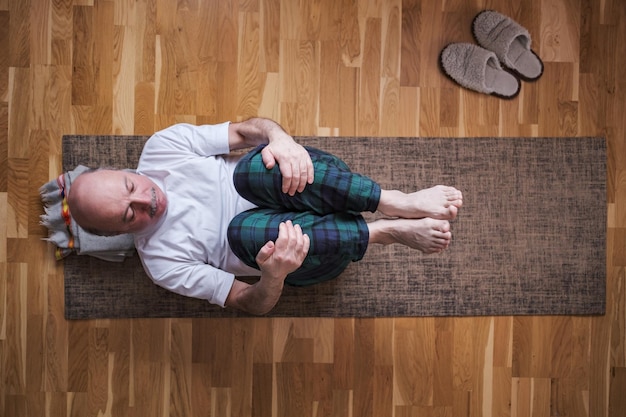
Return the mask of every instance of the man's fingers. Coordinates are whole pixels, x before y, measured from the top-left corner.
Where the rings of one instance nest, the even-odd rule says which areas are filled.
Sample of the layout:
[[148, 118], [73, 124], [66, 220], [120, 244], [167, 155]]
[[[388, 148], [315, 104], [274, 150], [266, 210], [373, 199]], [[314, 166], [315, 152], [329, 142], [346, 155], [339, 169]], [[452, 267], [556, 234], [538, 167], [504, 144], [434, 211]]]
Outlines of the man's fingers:
[[299, 175], [298, 180], [297, 187], [294, 189], [298, 192], [303, 192], [307, 184], [312, 184], [314, 181], [314, 169], [312, 161], [308, 153], [305, 152], [305, 154], [298, 164], [296, 171], [296, 166], [294, 163], [294, 175]]
[[293, 164], [286, 163], [281, 166], [281, 173], [283, 177], [283, 182], [282, 191], [292, 196], [293, 196], [299, 187], [299, 177], [294, 174], [299, 172], [298, 166]]
[[307, 162], [307, 180], [308, 184], [313, 184], [314, 180], [314, 168], [312, 160], [309, 155]]
[[301, 193], [302, 192], [309, 181], [309, 177], [308, 164], [304, 164], [300, 166], [299, 176], [300, 174], [299, 180], [299, 184], [297, 190], [297, 191]]
[[271, 143], [262, 150], [262, 155], [263, 161], [267, 169], [271, 169], [278, 164], [282, 178], [282, 192], [292, 196], [297, 192], [303, 192], [307, 184], [312, 184], [314, 180], [314, 167], [311, 158], [306, 149], [292, 141], [285, 146], [282, 146], [278, 143]]
[[[291, 220], [287, 220], [279, 225], [279, 233], [277, 241], [277, 245], [279, 245], [280, 249], [289, 248], [295, 249], [296, 252], [300, 252], [304, 248], [305, 244], [305, 235], [307, 240], [309, 238], [303, 232], [301, 226], [298, 224], [293, 224]], [[307, 250], [308, 253], [308, 247]]]
[[294, 234], [293, 232], [294, 240], [294, 249], [297, 255], [302, 249], [303, 245], [303, 234], [300, 225], [296, 224], [293, 226]]
[[310, 239], [308, 235], [304, 233], [303, 237], [304, 241], [303, 250], [302, 249], [304, 257], [308, 254], [310, 247]]
[[268, 241], [259, 251], [256, 257], [256, 260], [258, 264], [262, 264], [269, 259], [274, 252], [275, 248], [274, 242], [270, 241]]
[[290, 167], [291, 176], [291, 180], [288, 188], [282, 190], [290, 195], [294, 195], [297, 192], [303, 192], [307, 184], [312, 184], [314, 180], [314, 169], [313, 164], [310, 158], [306, 158], [306, 160], [304, 161], [293, 162]]
[[276, 245], [277, 245], [279, 250], [283, 250], [289, 246], [289, 242], [291, 238], [290, 233], [293, 228], [290, 220], [286, 222], [281, 222], [279, 226], [279, 230], [278, 237], [276, 241]]
[[271, 151], [266, 147], [261, 151], [261, 153], [262, 159], [264, 164], [267, 169], [271, 169], [275, 166], [276, 162], [275, 158]]
[[294, 227], [297, 237], [296, 247], [295, 245], [296, 254], [301, 260], [305, 260], [304, 259], [308, 253], [310, 246], [310, 239], [308, 235], [304, 234], [302, 230], [300, 225], [296, 224]]
[[[275, 247], [271, 248], [270, 256], [268, 256], [268, 266], [271, 262], [272, 267], [287, 274], [293, 272], [302, 265], [308, 253], [310, 246], [310, 240], [308, 236], [304, 234], [300, 226], [293, 224], [290, 220], [279, 224], [279, 233], [275, 243]], [[262, 249], [256, 259], [260, 259], [265, 252]], [[259, 265], [264, 264], [258, 260]]]
[[284, 193], [288, 193], [291, 186], [291, 166], [283, 162], [283, 163], [279, 164], [280, 171], [283, 179], [282, 180], [282, 192]]

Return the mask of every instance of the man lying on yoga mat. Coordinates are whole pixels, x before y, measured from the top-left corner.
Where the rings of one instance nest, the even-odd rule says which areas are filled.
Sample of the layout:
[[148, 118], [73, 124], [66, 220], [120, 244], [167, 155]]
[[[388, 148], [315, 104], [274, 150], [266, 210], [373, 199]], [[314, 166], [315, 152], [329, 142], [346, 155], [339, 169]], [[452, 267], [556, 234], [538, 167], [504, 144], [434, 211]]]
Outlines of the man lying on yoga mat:
[[[277, 124], [271, 120], [255, 118], [244, 122], [197, 126], [182, 123], [156, 133], [146, 142], [136, 172], [97, 170], [84, 173], [73, 181], [68, 197], [70, 212], [77, 223], [87, 230], [102, 234], [133, 233], [137, 251], [148, 275], [160, 286], [183, 295], [204, 299], [214, 304], [237, 308], [253, 314], [265, 314], [273, 308], [281, 295], [284, 284], [307, 285], [335, 278], [352, 262], [362, 259], [369, 244], [399, 243], [426, 253], [438, 253], [447, 248], [451, 240], [450, 220], [455, 218], [462, 203], [462, 193], [453, 187], [437, 186], [407, 194], [396, 190], [384, 190], [370, 178], [350, 171], [343, 161], [322, 151], [300, 145]], [[385, 217], [366, 224], [360, 212], [381, 212]], [[252, 286], [234, 277], [261, 276]], [[244, 156], [230, 151], [256, 147]]]

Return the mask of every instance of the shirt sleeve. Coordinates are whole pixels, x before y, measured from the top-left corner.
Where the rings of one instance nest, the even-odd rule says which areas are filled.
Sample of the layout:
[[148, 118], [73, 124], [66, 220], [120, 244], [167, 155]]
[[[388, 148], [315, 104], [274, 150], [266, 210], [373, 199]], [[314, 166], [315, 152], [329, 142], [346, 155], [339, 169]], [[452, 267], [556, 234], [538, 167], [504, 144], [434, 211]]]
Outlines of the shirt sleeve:
[[189, 156], [200, 156], [207, 157], [221, 155], [225, 155], [230, 152], [228, 132], [230, 121], [215, 125], [202, 125], [198, 126], [190, 124], [177, 124], [160, 131], [151, 136], [145, 145], [141, 156], [139, 165], [157, 166], [161, 166], [172, 159], [172, 155]]
[[[232, 274], [219, 269], [207, 264], [200, 264], [178, 263], [167, 261], [159, 267], [154, 268], [159, 263], [151, 263], [153, 268], [144, 268], [155, 284], [177, 294], [194, 298], [203, 299], [213, 304], [225, 307], [226, 300], [234, 283], [235, 276]], [[173, 267], [159, 275], [154, 274], [155, 270], [167, 266]]]

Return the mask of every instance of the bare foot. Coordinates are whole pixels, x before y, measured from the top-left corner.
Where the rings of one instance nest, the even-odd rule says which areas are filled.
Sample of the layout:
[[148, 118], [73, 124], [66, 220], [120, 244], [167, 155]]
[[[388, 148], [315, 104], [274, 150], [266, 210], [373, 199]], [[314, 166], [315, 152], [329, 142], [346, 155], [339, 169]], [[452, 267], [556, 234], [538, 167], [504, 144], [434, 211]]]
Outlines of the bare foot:
[[399, 243], [427, 254], [438, 253], [444, 250], [449, 246], [452, 236], [450, 229], [450, 225], [448, 221], [429, 218], [413, 219], [380, 219], [368, 224], [370, 235], [369, 243], [388, 244]]
[[396, 190], [382, 190], [378, 210], [382, 213], [388, 216], [404, 218], [419, 218], [430, 217], [434, 219], [449, 220], [455, 219], [463, 203], [463, 199], [461, 191], [449, 186], [438, 185], [436, 186], [407, 194]]

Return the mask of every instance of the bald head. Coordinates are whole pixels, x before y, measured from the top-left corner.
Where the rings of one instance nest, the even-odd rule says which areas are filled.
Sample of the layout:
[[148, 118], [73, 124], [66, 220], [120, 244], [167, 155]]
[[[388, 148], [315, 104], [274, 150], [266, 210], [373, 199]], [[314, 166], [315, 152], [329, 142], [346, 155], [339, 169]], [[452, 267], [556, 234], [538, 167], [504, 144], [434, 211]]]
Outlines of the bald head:
[[144, 230], [158, 221], [165, 211], [167, 206], [167, 200], [162, 190], [152, 181], [144, 176], [123, 171], [111, 170], [97, 170], [86, 172], [78, 176], [71, 185], [67, 199], [71, 214], [75, 221], [83, 228], [89, 231], [107, 235], [126, 233], [134, 233]]

